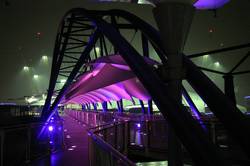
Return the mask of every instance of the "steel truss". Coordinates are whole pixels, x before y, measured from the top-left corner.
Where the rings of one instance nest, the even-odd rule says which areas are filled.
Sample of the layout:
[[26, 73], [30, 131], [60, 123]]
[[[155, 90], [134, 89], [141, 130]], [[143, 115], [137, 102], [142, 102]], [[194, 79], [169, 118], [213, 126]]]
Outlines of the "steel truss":
[[[69, 87], [80, 75], [89, 70], [89, 62], [101, 56], [105, 56], [111, 54], [108, 47], [113, 46], [113, 53], [120, 53], [124, 59], [151, 95], [155, 103], [165, 118], [174, 130], [176, 134], [189, 152], [194, 162], [198, 165], [210, 166], [221, 165], [227, 165], [221, 154], [220, 150], [212, 143], [208, 139], [207, 135], [200, 125], [193, 118], [184, 107], [173, 99], [167, 89], [166, 83], [157, 70], [147, 65], [144, 61], [142, 56], [149, 56], [149, 45], [152, 46], [158, 55], [164, 68], [167, 68], [167, 53], [164, 52], [159, 34], [154, 28], [139, 18], [132, 14], [121, 10], [97, 11], [92, 11], [80, 8], [69, 10], [63, 18], [56, 39], [53, 57], [51, 75], [47, 98], [44, 107], [42, 117], [45, 120], [52, 116]], [[183, 59], [186, 72], [185, 78], [207, 104], [211, 110], [223, 124], [233, 139], [240, 144], [243, 150], [249, 155], [250, 153], [250, 144], [249, 123], [244, 116], [230, 99], [187, 57], [183, 55]], [[142, 37], [142, 53], [135, 49], [124, 36], [121, 31], [125, 29], [139, 31]], [[56, 85], [60, 83], [60, 76], [67, 78], [67, 80], [59, 91], [53, 103], [51, 101], [53, 95], [55, 95]], [[100, 51], [98, 54], [96, 49], [97, 45]]]

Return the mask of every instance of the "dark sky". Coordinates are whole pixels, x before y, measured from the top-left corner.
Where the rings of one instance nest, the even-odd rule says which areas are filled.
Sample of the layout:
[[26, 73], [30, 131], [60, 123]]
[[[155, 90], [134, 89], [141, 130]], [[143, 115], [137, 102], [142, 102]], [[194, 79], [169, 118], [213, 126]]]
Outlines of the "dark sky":
[[[45, 92], [48, 86], [50, 70], [50, 65], [56, 31], [60, 20], [66, 11], [74, 7], [81, 7], [89, 9], [102, 9], [121, 8], [133, 12], [151, 24], [155, 25], [152, 14], [152, 6], [133, 5], [113, 3], [103, 4], [93, 4], [88, 3], [83, 0], [35, 0], [10, 0], [8, 5], [2, 0], [0, 0], [0, 77], [0, 101], [9, 98], [15, 98], [32, 95]], [[217, 11], [217, 17], [213, 17], [213, 12], [207, 11], [197, 11], [193, 21], [188, 39], [185, 48], [185, 53], [189, 54], [246, 43], [250, 42], [250, 0], [231, 0], [231, 2]], [[250, 49], [246, 49], [242, 51], [235, 51], [231, 53], [219, 55], [211, 58], [209, 61], [214, 62], [219, 61], [222, 65], [219, 69], [227, 71]], [[243, 102], [243, 96], [250, 95], [249, 79], [250, 75], [244, 75], [235, 78], [238, 101]], [[50, 58], [48, 63], [43, 63], [41, 60], [42, 55], [46, 55]], [[250, 59], [243, 65], [242, 69], [250, 69]], [[22, 70], [24, 65], [31, 66], [31, 70], [27, 73]], [[200, 65], [214, 67], [208, 64], [203, 64], [202, 60], [195, 60]], [[39, 80], [33, 80], [33, 74], [39, 74]], [[222, 79], [218, 79], [219, 87], [223, 88], [222, 83]], [[37, 32], [41, 32], [41, 36], [39, 39], [35, 36]], [[209, 29], [213, 29], [213, 33], [209, 33]], [[212, 77], [217, 78], [217, 76]]]

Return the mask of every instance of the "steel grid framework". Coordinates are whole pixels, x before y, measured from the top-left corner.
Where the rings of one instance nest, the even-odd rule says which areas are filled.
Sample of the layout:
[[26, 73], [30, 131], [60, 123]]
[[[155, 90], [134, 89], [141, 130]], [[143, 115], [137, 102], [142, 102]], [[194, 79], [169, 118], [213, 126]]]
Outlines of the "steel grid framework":
[[[223, 158], [219, 149], [209, 141], [205, 132], [200, 125], [193, 118], [182, 105], [171, 98], [171, 94], [167, 90], [166, 83], [160, 74], [154, 69], [148, 66], [144, 61], [142, 56], [149, 56], [149, 44], [152, 46], [158, 55], [164, 68], [167, 68], [167, 54], [163, 50], [160, 37], [158, 31], [144, 21], [132, 14], [121, 10], [97, 11], [92, 11], [80, 8], [69, 10], [63, 18], [56, 39], [53, 56], [51, 75], [47, 98], [44, 107], [42, 117], [45, 120], [52, 116], [56, 109], [72, 82], [76, 81], [78, 76], [89, 70], [88, 62], [99, 57], [96, 48], [97, 44], [101, 50], [99, 56], [109, 55], [107, 43], [113, 47], [113, 52], [121, 54], [124, 59], [148, 91], [161, 112], [168, 121], [183, 144], [189, 152], [194, 162], [198, 165], [226, 165], [226, 162]], [[233, 101], [228, 98], [201, 70], [187, 56], [183, 56], [183, 60], [186, 72], [185, 78], [207, 104], [211, 110], [223, 124], [233, 139], [239, 143], [248, 156], [250, 153], [250, 146], [249, 123], [245, 117], [238, 109]], [[121, 32], [121, 29], [129, 29], [141, 32], [142, 53], [139, 53], [124, 37]], [[59, 76], [66, 77], [67, 80], [60, 90], [56, 90], [60, 93], [55, 94], [56, 88], [56, 84], [60, 84]], [[201, 53], [196, 55], [190, 55], [189, 57], [199, 57], [208, 53]], [[125, 23], [119, 23], [117, 18], [122, 18]], [[56, 95], [56, 99], [51, 103], [52, 95]], [[232, 73], [238, 65], [229, 72]], [[221, 74], [225, 74], [218, 71], [212, 71]], [[228, 50], [219, 50], [223, 52]], [[242, 59], [239, 64], [243, 61]]]

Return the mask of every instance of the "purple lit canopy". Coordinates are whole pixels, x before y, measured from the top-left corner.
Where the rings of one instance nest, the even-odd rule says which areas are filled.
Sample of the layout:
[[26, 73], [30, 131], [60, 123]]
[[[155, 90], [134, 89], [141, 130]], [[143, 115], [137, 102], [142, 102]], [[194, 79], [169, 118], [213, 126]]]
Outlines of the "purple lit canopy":
[[198, 9], [216, 9], [221, 7], [230, 1], [228, 0], [199, 0], [193, 5]]
[[[71, 86], [65, 97], [64, 103], [76, 103], [81, 104], [94, 103], [108, 101], [117, 101], [121, 99], [132, 100], [132, 96], [142, 100], [147, 100], [151, 98], [147, 91], [120, 55], [109, 55], [111, 56], [102, 57], [98, 59], [90, 64], [93, 68], [88, 72], [83, 75], [73, 84]], [[146, 62], [151, 65], [157, 64], [157, 62], [151, 59], [145, 57]]]

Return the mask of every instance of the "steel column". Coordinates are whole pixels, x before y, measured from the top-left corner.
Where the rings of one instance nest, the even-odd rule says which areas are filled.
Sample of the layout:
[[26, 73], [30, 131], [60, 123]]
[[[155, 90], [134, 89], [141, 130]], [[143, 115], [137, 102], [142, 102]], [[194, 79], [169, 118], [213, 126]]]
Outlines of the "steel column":
[[104, 102], [102, 102], [102, 104], [103, 112], [107, 112], [108, 110], [108, 106], [106, 101]]
[[232, 75], [230, 74], [225, 75], [223, 76], [224, 80], [224, 91], [226, 96], [236, 105], [236, 100], [234, 88], [234, 82], [233, 78], [234, 79]]
[[145, 114], [146, 113], [143, 101], [141, 100], [139, 100], [141, 107], [142, 113]]
[[153, 115], [153, 107], [152, 100], [148, 100], [148, 110], [147, 114], [149, 115]]

